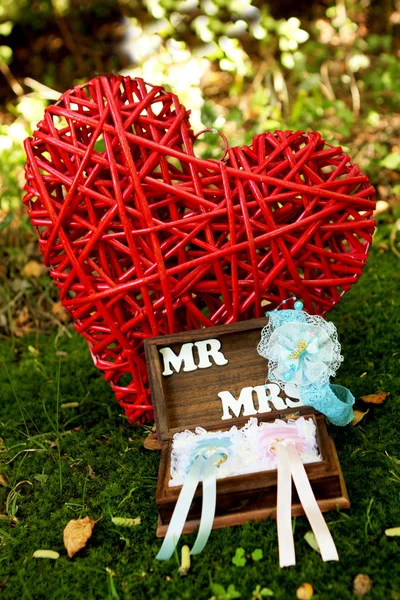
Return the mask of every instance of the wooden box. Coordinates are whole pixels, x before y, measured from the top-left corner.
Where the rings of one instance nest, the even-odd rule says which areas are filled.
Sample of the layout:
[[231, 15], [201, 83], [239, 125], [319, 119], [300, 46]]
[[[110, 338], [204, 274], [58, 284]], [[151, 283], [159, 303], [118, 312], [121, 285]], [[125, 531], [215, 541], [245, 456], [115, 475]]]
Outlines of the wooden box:
[[[177, 432], [201, 426], [208, 430], [226, 430], [234, 425], [241, 427], [254, 415], [260, 422], [297, 417], [301, 415], [311, 417], [316, 423], [318, 444], [322, 461], [305, 465], [315, 496], [322, 511], [339, 508], [349, 508], [350, 504], [333, 440], [328, 434], [324, 416], [294, 398], [287, 398], [286, 394], [268, 381], [268, 362], [256, 352], [261, 330], [266, 324], [266, 318], [159, 337], [146, 340], [145, 348], [158, 437], [162, 446], [156, 498], [159, 514], [158, 537], [165, 536], [181, 487], [169, 487], [172, 436]], [[276, 516], [277, 470], [271, 470], [221, 479], [217, 481], [217, 504], [214, 528], [240, 524], [250, 520]], [[201, 510], [202, 486], [199, 484], [183, 532], [190, 532], [198, 527]], [[304, 513], [294, 489], [292, 515], [299, 515]], [[265, 381], [269, 392], [274, 388], [273, 401], [267, 402], [263, 393]], [[214, 355], [222, 364], [217, 364], [214, 360]], [[212, 347], [216, 354], [207, 353]], [[171, 356], [174, 363], [168, 361]], [[219, 351], [214, 350], [220, 345]]]

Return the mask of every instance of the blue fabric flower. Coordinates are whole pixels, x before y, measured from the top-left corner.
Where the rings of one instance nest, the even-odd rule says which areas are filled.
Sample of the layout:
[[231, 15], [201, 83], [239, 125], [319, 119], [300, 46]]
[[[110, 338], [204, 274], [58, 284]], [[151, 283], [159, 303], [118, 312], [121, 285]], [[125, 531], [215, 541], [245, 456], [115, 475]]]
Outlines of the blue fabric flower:
[[353, 415], [352, 406], [355, 400], [350, 392], [340, 386], [330, 386], [329, 377], [334, 376], [343, 358], [340, 353], [341, 348], [337, 338], [336, 326], [319, 316], [312, 316], [301, 310], [281, 310], [270, 313], [269, 323], [262, 331], [261, 340], [257, 348], [259, 353], [268, 360], [268, 378], [279, 384], [289, 396], [299, 397], [305, 405], [311, 406], [323, 413], [335, 424], [344, 425], [351, 421]]
[[274, 379], [292, 383], [302, 387], [310, 385], [317, 381], [328, 380], [333, 357], [334, 345], [327, 331], [322, 326], [305, 323], [286, 323], [275, 329], [270, 338], [268, 348], [268, 358], [275, 364], [269, 373], [274, 375]]

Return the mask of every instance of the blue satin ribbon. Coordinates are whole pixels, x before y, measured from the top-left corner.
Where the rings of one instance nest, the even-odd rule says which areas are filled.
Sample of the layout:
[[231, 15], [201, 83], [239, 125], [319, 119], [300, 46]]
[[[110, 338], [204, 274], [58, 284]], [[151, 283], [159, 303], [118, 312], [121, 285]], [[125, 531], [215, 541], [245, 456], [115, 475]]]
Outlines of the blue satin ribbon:
[[206, 545], [211, 532], [215, 514], [216, 504], [216, 482], [217, 468], [215, 465], [215, 457], [212, 456], [206, 460], [206, 462], [203, 467], [203, 488], [202, 509], [199, 530], [194, 544], [191, 550], [190, 554], [194, 555], [200, 553]]
[[355, 400], [354, 396], [348, 389], [343, 386], [335, 384], [329, 384], [328, 382], [322, 386], [309, 386], [306, 391], [301, 391], [300, 398], [304, 405], [310, 406], [324, 414], [334, 425], [344, 426], [350, 423], [354, 419], [353, 407]]
[[211, 532], [214, 519], [216, 503], [216, 487], [217, 469], [216, 462], [220, 454], [217, 453], [207, 458], [202, 455], [197, 456], [184, 482], [169, 525], [168, 530], [156, 559], [161, 560], [168, 560], [172, 555], [178, 542], [183, 530], [197, 486], [201, 479], [203, 486], [202, 509], [199, 530], [191, 554], [199, 554], [207, 543], [209, 536]]

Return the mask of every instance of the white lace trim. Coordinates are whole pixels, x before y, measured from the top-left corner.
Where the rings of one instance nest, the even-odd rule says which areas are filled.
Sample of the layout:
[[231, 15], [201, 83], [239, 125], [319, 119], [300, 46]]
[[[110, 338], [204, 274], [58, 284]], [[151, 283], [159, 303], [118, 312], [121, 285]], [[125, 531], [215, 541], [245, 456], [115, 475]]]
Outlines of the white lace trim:
[[[174, 435], [171, 457], [171, 479], [168, 485], [172, 487], [182, 485], [189, 471], [197, 452], [201, 449], [207, 448], [207, 439], [213, 447], [218, 447], [218, 440], [221, 440], [221, 450], [226, 449], [227, 458], [218, 468], [218, 479], [269, 470], [276, 469], [276, 457], [269, 450], [269, 436], [275, 437], [294, 440], [298, 451], [304, 463], [322, 460], [317, 449], [316, 430], [313, 420], [301, 417], [287, 422], [277, 419], [273, 422], [258, 424], [257, 418], [251, 418], [239, 431], [236, 426], [227, 431], [208, 431], [199, 427], [194, 431], [185, 430]], [[222, 446], [230, 442], [229, 446]]]

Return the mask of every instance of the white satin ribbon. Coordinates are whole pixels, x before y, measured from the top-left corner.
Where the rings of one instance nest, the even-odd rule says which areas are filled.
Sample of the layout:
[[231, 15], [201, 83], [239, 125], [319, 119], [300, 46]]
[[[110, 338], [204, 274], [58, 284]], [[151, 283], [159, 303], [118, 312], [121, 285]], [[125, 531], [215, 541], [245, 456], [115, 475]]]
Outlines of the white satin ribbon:
[[280, 567], [284, 567], [296, 565], [294, 541], [292, 531], [291, 512], [292, 486], [291, 471], [286, 448], [279, 442], [275, 447], [278, 465], [277, 472], [277, 521], [278, 537], [279, 557]]
[[331, 534], [316, 500], [304, 466], [293, 443], [289, 442], [284, 443], [278, 442], [275, 447], [278, 463], [278, 484], [277, 519], [280, 567], [295, 565], [295, 557], [293, 535], [291, 525], [291, 504], [292, 500], [290, 480], [292, 476], [301, 504], [313, 530], [323, 561], [340, 560]]

